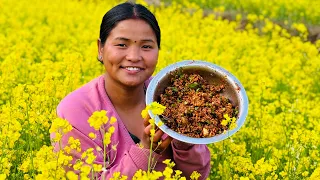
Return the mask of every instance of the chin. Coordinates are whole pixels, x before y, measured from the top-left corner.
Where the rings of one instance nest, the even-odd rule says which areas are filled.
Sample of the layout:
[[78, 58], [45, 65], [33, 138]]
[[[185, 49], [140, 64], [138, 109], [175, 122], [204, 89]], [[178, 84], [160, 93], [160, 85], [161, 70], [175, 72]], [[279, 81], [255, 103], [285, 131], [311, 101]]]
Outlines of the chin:
[[144, 84], [146, 80], [147, 81], [150, 77], [151, 76], [147, 76], [143, 75], [145, 76], [136, 76], [134, 77], [130, 76], [132, 77], [125, 76], [121, 78], [119, 78], [120, 82], [124, 85], [128, 87], [131, 87], [132, 88], [140, 86]]
[[127, 81], [123, 83], [125, 86], [130, 87], [132, 88], [137, 87], [144, 83], [144, 80], [143, 82], [139, 81]]

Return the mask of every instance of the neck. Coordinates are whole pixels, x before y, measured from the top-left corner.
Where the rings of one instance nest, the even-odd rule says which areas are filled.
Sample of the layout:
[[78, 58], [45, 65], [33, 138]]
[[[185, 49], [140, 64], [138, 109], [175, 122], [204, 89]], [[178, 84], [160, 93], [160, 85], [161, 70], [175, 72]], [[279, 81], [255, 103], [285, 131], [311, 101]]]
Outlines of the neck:
[[145, 95], [144, 84], [142, 84], [136, 87], [128, 87], [124, 86], [119, 83], [115, 82], [105, 74], [105, 89], [112, 103], [113, 103], [114, 107], [119, 108], [123, 110], [128, 110], [132, 109], [138, 105], [145, 104]]

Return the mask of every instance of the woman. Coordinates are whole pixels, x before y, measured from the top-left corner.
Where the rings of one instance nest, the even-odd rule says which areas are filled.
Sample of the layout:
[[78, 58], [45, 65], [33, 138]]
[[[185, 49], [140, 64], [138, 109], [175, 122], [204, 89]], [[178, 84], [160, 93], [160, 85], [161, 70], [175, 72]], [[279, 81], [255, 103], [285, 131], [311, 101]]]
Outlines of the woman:
[[[106, 110], [108, 118], [112, 116], [117, 117], [117, 122], [113, 124], [115, 130], [111, 138], [111, 142], [118, 144], [116, 151], [112, 151], [110, 146], [107, 150], [108, 155], [111, 160], [106, 169], [98, 174], [102, 177], [109, 179], [114, 172], [118, 172], [131, 178], [138, 169], [147, 170], [148, 166], [148, 157], [150, 145], [150, 125], [147, 118], [145, 121], [141, 116], [142, 110], [146, 107], [145, 100], [145, 93], [149, 80], [155, 69], [157, 62], [160, 45], [160, 29], [157, 21], [153, 14], [144, 6], [127, 2], [116, 6], [106, 13], [103, 18], [100, 29], [100, 37], [97, 42], [98, 46], [98, 59], [105, 67], [105, 74], [93, 80], [70, 94], [62, 100], [57, 109], [58, 116], [68, 120], [74, 129], [62, 139], [62, 146], [66, 146], [69, 137], [71, 136], [81, 141], [81, 147], [82, 151], [91, 148], [99, 147], [103, 150], [102, 137], [100, 136], [93, 140], [87, 135], [91, 132], [95, 131], [88, 123], [88, 119], [94, 111]], [[155, 150], [153, 155], [157, 162], [155, 170], [163, 171], [165, 167], [162, 161], [169, 158], [175, 162], [176, 168], [182, 171], [184, 176], [189, 177], [192, 172], [197, 170], [201, 175], [200, 179], [204, 179], [208, 176], [210, 169], [210, 154], [206, 145], [196, 145], [184, 143], [165, 135], [161, 130], [157, 130], [154, 136], [154, 143], [163, 142]], [[96, 153], [97, 157], [94, 163], [103, 164], [104, 157]], [[81, 159], [81, 153], [72, 152], [73, 159]], [[136, 144], [139, 143], [140, 147]]]

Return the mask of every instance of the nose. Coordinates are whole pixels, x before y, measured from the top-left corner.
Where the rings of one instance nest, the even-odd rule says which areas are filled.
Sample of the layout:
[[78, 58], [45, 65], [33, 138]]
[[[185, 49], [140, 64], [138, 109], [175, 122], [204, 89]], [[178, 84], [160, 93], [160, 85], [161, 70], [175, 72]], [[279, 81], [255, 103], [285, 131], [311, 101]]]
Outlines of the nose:
[[140, 49], [139, 47], [135, 47], [133, 46], [129, 48], [128, 51], [127, 56], [126, 54], [126, 59], [130, 61], [135, 62], [142, 60], [141, 51], [140, 53]]

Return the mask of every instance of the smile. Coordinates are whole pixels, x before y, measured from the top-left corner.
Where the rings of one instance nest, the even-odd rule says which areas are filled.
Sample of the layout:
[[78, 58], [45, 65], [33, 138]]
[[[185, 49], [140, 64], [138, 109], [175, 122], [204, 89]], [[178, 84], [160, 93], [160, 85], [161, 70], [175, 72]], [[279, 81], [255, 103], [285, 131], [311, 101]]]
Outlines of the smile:
[[121, 67], [129, 71], [140, 71], [144, 69], [139, 67], [127, 66], [129, 67]]

